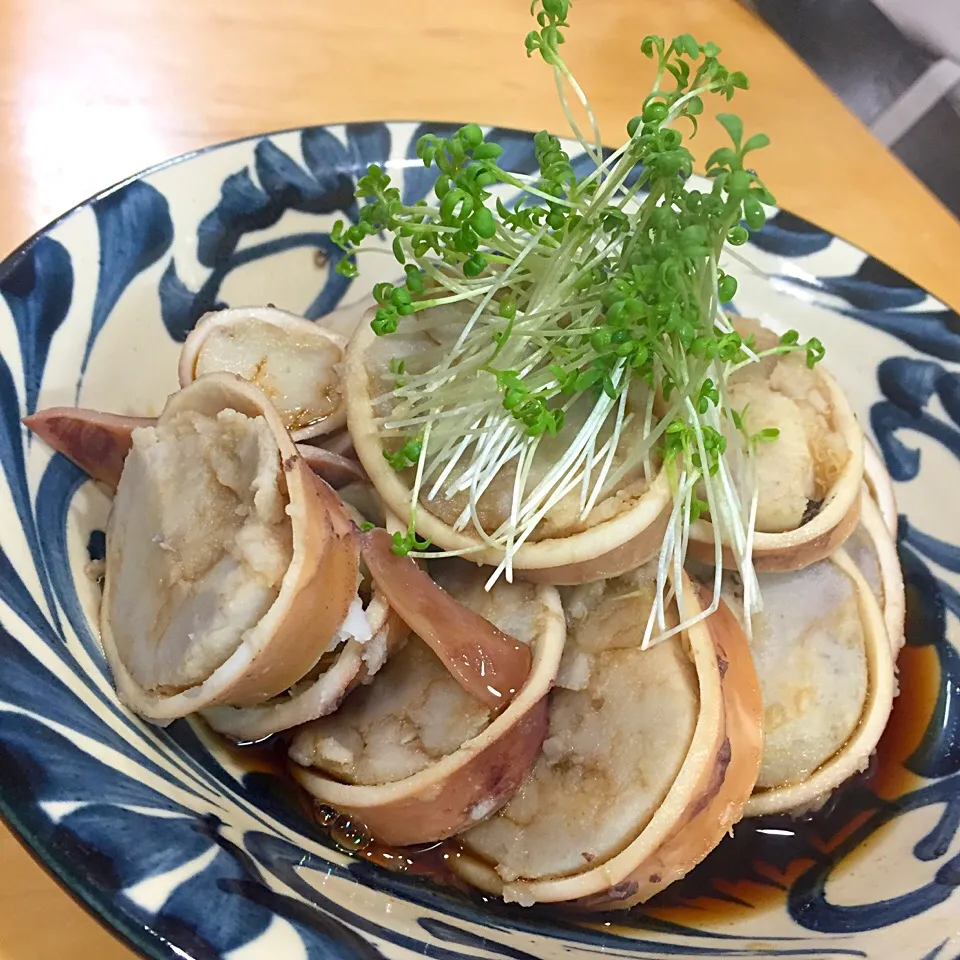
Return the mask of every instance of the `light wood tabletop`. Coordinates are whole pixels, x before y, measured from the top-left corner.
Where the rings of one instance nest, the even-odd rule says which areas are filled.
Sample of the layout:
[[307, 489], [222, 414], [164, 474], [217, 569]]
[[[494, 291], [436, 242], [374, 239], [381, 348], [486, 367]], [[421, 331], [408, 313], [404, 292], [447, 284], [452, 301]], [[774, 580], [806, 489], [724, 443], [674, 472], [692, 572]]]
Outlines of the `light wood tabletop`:
[[[562, 131], [564, 124], [548, 69], [524, 56], [522, 39], [529, 26], [527, 0], [489, 0], [481, 6], [444, 0], [271, 0], [162, 0], [0, 0], [0, 257], [64, 209], [147, 165], [205, 145], [263, 131], [331, 121], [406, 118], [466, 121]], [[647, 72], [638, 50], [643, 34], [689, 32], [722, 45], [728, 63], [748, 72], [754, 88], [734, 103], [750, 131], [767, 131], [773, 144], [759, 162], [766, 180], [782, 205], [862, 246], [956, 307], [960, 306], [960, 224], [866, 131], [772, 32], [734, 0], [578, 0], [565, 55], [592, 100], [608, 140], [616, 140], [642, 98]], [[0, 960], [114, 959], [132, 956], [36, 867], [9, 832], [0, 826]], [[705, 156], [718, 139], [706, 123], [698, 155]]]

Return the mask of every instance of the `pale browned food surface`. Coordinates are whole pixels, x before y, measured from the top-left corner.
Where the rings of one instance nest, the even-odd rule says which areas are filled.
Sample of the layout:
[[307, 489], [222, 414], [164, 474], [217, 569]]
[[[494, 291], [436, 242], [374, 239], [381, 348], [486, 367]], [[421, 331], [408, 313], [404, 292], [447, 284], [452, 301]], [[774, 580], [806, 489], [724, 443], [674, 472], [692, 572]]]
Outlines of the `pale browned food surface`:
[[[529, 24], [526, 0], [488, 0], [482, 11], [448, 0], [271, 0], [131, 2], [120, 0], [0, 0], [0, 257], [76, 202], [152, 163], [219, 141], [275, 129], [325, 122], [410, 118], [476, 122], [560, 131], [565, 127], [548, 69], [525, 58], [521, 40]], [[869, 250], [955, 307], [960, 305], [959, 224], [846, 110], [772, 32], [734, 0], [578, 0], [566, 54], [593, 102], [608, 141], [616, 141], [644, 95], [646, 76], [637, 45], [644, 34], [689, 32], [721, 44], [730, 65], [747, 70], [754, 88], [735, 103], [749, 130], [768, 132], [774, 144], [762, 157], [762, 174], [782, 205]], [[132, 957], [33, 864], [8, 831], [0, 829], [0, 960], [110, 959]], [[697, 153], [703, 157], [719, 140], [707, 124]]]

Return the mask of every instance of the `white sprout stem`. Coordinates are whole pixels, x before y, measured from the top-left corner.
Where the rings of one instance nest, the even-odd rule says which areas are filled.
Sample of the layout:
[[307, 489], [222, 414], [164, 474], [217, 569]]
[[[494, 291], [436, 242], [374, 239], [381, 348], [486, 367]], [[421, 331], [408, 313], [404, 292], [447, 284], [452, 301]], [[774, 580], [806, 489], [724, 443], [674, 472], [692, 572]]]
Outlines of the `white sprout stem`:
[[415, 559], [434, 560], [462, 557], [468, 557], [485, 549], [484, 544], [477, 544], [462, 548], [442, 551], [438, 550], [430, 549], [426, 551], [409, 551], [408, 556]]
[[599, 178], [602, 179], [605, 173], [609, 173], [624, 155], [633, 141], [629, 140], [624, 143], [608, 157], [597, 163], [594, 170], [580, 181], [578, 185], [581, 188]]
[[500, 284], [491, 288], [477, 307], [470, 319], [464, 327], [454, 347], [443, 365], [443, 369], [448, 368], [455, 360], [480, 316], [492, 300], [497, 290], [502, 289], [517, 272], [529, 253], [538, 246], [540, 239], [545, 233], [547, 227], [542, 227], [528, 242], [522, 251], [510, 266], [499, 276]]
[[681, 620], [678, 625], [660, 634], [652, 641], [650, 645], [661, 642], [686, 631], [700, 622], [704, 621], [715, 613], [719, 606], [719, 600], [715, 599], [708, 607], [703, 609], [693, 616], [685, 620], [681, 618]]
[[431, 428], [429, 423], [425, 429], [416, 472], [412, 495], [410, 522], [411, 529], [415, 529], [416, 515], [417, 506], [420, 488], [423, 480], [423, 474], [429, 443]]
[[480, 409], [489, 404], [486, 400], [454, 409], [442, 411], [401, 420], [396, 420], [384, 418], [377, 418], [374, 422], [383, 427], [384, 431], [396, 431], [413, 426], [418, 426], [422, 424], [430, 424], [435, 422], [453, 418], [461, 417], [466, 413]]
[[[492, 480], [496, 476], [496, 472], [491, 472], [482, 482], [478, 475], [471, 486], [468, 504], [469, 515], [473, 522], [475, 529], [488, 544], [495, 547], [499, 545], [485, 530], [479, 516], [479, 500]], [[512, 448], [507, 451], [507, 455], [501, 463], [501, 468], [511, 459], [519, 454], [519, 449]]]
[[[529, 519], [520, 535], [516, 541], [515, 548], [519, 549], [533, 532], [538, 524], [549, 511], [575, 488], [580, 481], [580, 476], [578, 472], [573, 472], [572, 476], [562, 485], [557, 487], [535, 515]], [[487, 582], [485, 588], [489, 590], [499, 579], [505, 569], [507, 560], [505, 556]], [[606, 443], [595, 456], [595, 462], [605, 455], [607, 448]]]
[[536, 441], [520, 450], [514, 481], [513, 494], [511, 505], [511, 513], [505, 555], [506, 562], [505, 575], [508, 583], [513, 583], [513, 544], [518, 521], [518, 515], [519, 505], [522, 500], [524, 487], [528, 473], [527, 464], [528, 460], [532, 461], [536, 448]]
[[601, 494], [602, 489], [611, 468], [619, 443], [624, 423], [626, 403], [629, 387], [629, 377], [625, 377], [624, 382], [620, 390], [620, 395], [614, 428], [610, 438], [608, 452], [590, 498], [581, 514], [581, 521], [585, 520], [594, 508]]
[[591, 413], [563, 456], [546, 475], [530, 496], [528, 501], [521, 510], [521, 518], [525, 519], [530, 513], [536, 510], [536, 504], [542, 500], [567, 472], [586, 447], [590, 437], [597, 432], [604, 421], [613, 403], [606, 394], [602, 394]]
[[587, 450], [587, 459], [580, 486], [580, 499], [579, 503], [580, 519], [583, 520], [587, 513], [586, 506], [589, 499], [590, 491], [590, 480], [592, 476], [592, 470], [591, 463], [596, 447], [597, 434], [593, 434], [589, 439]]
[[759, 489], [758, 485], [754, 479], [753, 490], [749, 511], [747, 544], [744, 557], [744, 567], [750, 574], [749, 578], [741, 573], [744, 593], [744, 621], [746, 625], [748, 638], [752, 638], [752, 615], [762, 609], [762, 600], [759, 589], [759, 585], [752, 562], [753, 544], [759, 495]]
[[[673, 584], [678, 610], [678, 614], [683, 608], [683, 573], [686, 547], [692, 496], [699, 478], [695, 475], [691, 477], [683, 496], [680, 515], [678, 519], [678, 534], [675, 538], [673, 553]], [[662, 622], [661, 629], [665, 629], [666, 624]]]
[[[602, 158], [603, 150], [602, 137], [592, 108], [584, 92], [573, 75], [561, 60], [554, 67], [555, 82], [562, 107], [571, 129], [577, 139], [594, 162], [599, 163]], [[564, 78], [574, 91], [585, 111], [594, 137], [594, 145], [590, 144], [582, 134], [572, 114], [563, 85]]]
[[[715, 566], [714, 589], [712, 599], [712, 606], [714, 610], [719, 603], [722, 571], [722, 527], [718, 526], [714, 531], [714, 552]], [[702, 426], [692, 403], [689, 399], [686, 406], [691, 415], [701, 464], [707, 465], [706, 451], [703, 435]], [[708, 466], [701, 473], [701, 478], [704, 484], [707, 504], [712, 516], [713, 504], [717, 503], [717, 497], [715, 493], [715, 479]], [[689, 516], [688, 512], [683, 536], [682, 553], [685, 561], [690, 531]], [[718, 458], [718, 472], [723, 457], [722, 453]], [[715, 572], [721, 570], [721, 575]]]
[[676, 538], [676, 528], [686, 497], [686, 489], [688, 485], [692, 488], [697, 478], [696, 474], [690, 479], [684, 470], [679, 477], [677, 492], [668, 522], [658, 559], [656, 578], [656, 595], [645, 630], [641, 647], [642, 651], [648, 649], [654, 641], [653, 632], [655, 626], [659, 626], [662, 635], [666, 630], [665, 613], [669, 601], [666, 596], [667, 575], [671, 565]]
[[[649, 389], [645, 406], [643, 435], [645, 437], [650, 436], [655, 398], [655, 392]], [[652, 444], [646, 446], [643, 456], [643, 466], [645, 477], [649, 483], [653, 474], [651, 456]]]
[[[438, 495], [444, 484], [460, 460], [466, 450], [474, 441], [474, 437], [469, 434], [462, 438], [459, 443], [452, 439], [448, 445], [449, 449], [447, 456], [449, 457], [428, 495], [428, 500], [434, 500]], [[443, 463], [444, 451], [441, 451], [431, 466], [430, 475], [437, 466]], [[479, 428], [481, 421], [477, 419], [470, 432]]]
[[689, 91], [674, 102], [667, 116], [662, 123], [662, 127], [667, 127], [671, 125], [679, 118], [680, 112], [679, 108], [696, 97], [701, 97], [707, 93], [720, 89], [721, 84], [718, 80], [713, 82], [705, 84]]
[[476, 445], [472, 462], [457, 479], [452, 482], [445, 493], [450, 499], [458, 493], [474, 487], [478, 477], [484, 474], [490, 475], [488, 481], [492, 480], [493, 474], [489, 467], [491, 462], [496, 462], [511, 439], [511, 422], [502, 418], [497, 425], [479, 438]]

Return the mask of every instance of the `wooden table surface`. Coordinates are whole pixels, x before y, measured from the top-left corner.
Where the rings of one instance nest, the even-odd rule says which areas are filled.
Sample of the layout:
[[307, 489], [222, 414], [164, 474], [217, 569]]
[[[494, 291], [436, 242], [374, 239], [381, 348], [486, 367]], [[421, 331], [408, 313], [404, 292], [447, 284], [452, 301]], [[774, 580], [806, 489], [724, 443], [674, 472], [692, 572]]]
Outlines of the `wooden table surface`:
[[[258, 132], [328, 121], [419, 118], [564, 129], [549, 70], [525, 57], [521, 41], [529, 25], [527, 0], [489, 0], [481, 6], [450, 0], [230, 0], [0, 0], [0, 257], [57, 214], [102, 188], [164, 158], [212, 143]], [[960, 225], [847, 111], [769, 29], [733, 0], [578, 0], [565, 55], [593, 103], [608, 141], [615, 140], [643, 97], [647, 73], [637, 47], [643, 34], [689, 32], [722, 45], [728, 63], [749, 73], [754, 88], [735, 102], [750, 131], [767, 131], [774, 143], [757, 162], [781, 204], [851, 240], [915, 279], [954, 307], [960, 307]], [[0, 826], [0, 960], [119, 960], [133, 955], [82, 912]], [[698, 155], [705, 156], [716, 140], [707, 123]]]

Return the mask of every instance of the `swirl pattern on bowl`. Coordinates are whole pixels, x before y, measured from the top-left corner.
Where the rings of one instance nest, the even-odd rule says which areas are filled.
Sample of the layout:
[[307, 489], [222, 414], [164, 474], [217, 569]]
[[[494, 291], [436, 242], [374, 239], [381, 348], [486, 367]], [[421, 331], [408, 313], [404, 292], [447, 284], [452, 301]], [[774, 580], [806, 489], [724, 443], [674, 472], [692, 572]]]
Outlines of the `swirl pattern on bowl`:
[[[421, 877], [390, 872], [337, 848], [275, 777], [244, 764], [202, 730], [182, 721], [160, 731], [129, 715], [117, 702], [94, 629], [98, 587], [86, 566], [101, 555], [108, 501], [74, 466], [25, 434], [18, 418], [48, 405], [74, 403], [122, 412], [156, 413], [175, 383], [177, 349], [200, 314], [216, 306], [270, 302], [313, 318], [358, 299], [376, 279], [393, 279], [388, 257], [367, 256], [360, 281], [348, 281], [333, 271], [339, 252], [328, 235], [336, 217], [355, 218], [354, 179], [371, 163], [387, 162], [409, 202], [427, 195], [433, 178], [416, 160], [414, 146], [421, 133], [452, 129], [439, 124], [377, 123], [308, 128], [226, 144], [150, 171], [94, 198], [43, 231], [0, 265], [0, 745], [0, 811], [44, 864], [85, 904], [150, 958], [370, 958], [422, 954], [442, 960], [492, 956], [519, 960], [599, 953], [620, 957], [953, 957], [960, 864], [960, 513], [955, 494], [960, 452], [960, 318], [890, 269], [799, 218], [779, 210], [745, 250], [755, 270], [742, 270], [736, 308], [775, 327], [795, 326], [826, 343], [829, 364], [878, 442], [901, 498], [900, 549], [911, 604], [903, 673], [927, 676], [931, 696], [912, 711], [911, 729], [888, 754], [897, 776], [861, 784], [820, 815], [810, 847], [778, 866], [777, 831], [790, 833], [790, 823], [773, 818], [756, 826], [771, 837], [762, 870], [750, 865], [749, 889], [777, 888], [777, 898], [746, 899], [712, 878], [681, 911], [658, 905], [580, 924], [558, 911], [525, 911], [435, 887]], [[507, 166], [530, 172], [536, 167], [529, 135], [497, 129]], [[588, 162], [571, 144], [575, 166]]]

